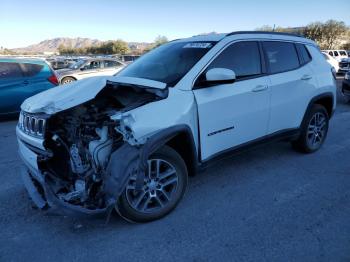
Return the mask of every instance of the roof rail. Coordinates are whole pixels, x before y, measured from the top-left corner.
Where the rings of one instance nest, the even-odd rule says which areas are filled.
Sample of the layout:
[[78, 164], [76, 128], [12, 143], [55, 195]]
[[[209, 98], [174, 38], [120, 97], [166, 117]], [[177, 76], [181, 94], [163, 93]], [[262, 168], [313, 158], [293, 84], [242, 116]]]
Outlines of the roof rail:
[[277, 32], [271, 31], [237, 31], [229, 33], [225, 36], [237, 35], [235, 34], [265, 34], [282, 35], [298, 37], [303, 37], [304, 39], [304, 36], [298, 34], [290, 33]]

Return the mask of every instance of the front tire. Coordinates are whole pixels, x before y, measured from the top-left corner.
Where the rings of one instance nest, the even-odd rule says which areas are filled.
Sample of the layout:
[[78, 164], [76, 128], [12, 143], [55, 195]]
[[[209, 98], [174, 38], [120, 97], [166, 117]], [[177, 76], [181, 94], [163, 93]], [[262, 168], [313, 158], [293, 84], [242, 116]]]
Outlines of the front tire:
[[139, 222], [147, 222], [159, 219], [170, 213], [177, 205], [182, 198], [187, 187], [188, 177], [187, 169], [184, 161], [176, 151], [170, 147], [164, 146], [149, 157], [148, 164], [148, 171], [145, 176], [143, 187], [141, 191], [136, 191], [135, 188], [136, 177], [130, 177], [126, 188], [120, 197], [116, 207], [119, 214], [128, 221]]
[[307, 114], [304, 119], [301, 128], [301, 133], [298, 140], [292, 142], [293, 147], [297, 150], [304, 153], [312, 153], [320, 149], [326, 138], [328, 131], [329, 121], [329, 117], [327, 111], [324, 106], [315, 104]]

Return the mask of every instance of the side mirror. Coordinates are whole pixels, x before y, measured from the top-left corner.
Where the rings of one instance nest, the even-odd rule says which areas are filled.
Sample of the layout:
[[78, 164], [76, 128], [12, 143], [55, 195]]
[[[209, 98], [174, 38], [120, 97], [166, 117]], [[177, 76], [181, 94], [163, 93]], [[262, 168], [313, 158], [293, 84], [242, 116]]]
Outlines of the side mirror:
[[83, 71], [87, 68], [84, 67], [81, 67], [80, 70]]
[[224, 68], [213, 68], [209, 70], [205, 73], [206, 81], [209, 84], [223, 84], [232, 83], [236, 80], [236, 76], [233, 70], [228, 69]]

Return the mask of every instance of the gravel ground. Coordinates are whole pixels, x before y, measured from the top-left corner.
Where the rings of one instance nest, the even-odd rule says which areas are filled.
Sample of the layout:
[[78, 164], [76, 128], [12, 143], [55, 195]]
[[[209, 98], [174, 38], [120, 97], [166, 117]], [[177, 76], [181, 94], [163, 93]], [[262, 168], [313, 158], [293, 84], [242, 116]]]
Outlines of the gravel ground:
[[104, 219], [78, 219], [67, 217], [48, 215], [41, 211], [32, 209], [19, 174], [21, 163], [17, 154], [17, 148], [14, 130], [16, 121], [0, 122], [0, 240], [0, 261], [192, 261], [350, 261], [350, 104], [345, 104], [343, 98], [339, 96], [337, 110], [330, 123], [329, 135], [322, 149], [315, 154], [305, 155], [294, 152], [288, 143], [278, 143], [256, 149], [221, 161], [190, 180], [189, 190], [176, 210], [164, 219], [146, 224], [129, 224], [116, 215], [106, 224]]

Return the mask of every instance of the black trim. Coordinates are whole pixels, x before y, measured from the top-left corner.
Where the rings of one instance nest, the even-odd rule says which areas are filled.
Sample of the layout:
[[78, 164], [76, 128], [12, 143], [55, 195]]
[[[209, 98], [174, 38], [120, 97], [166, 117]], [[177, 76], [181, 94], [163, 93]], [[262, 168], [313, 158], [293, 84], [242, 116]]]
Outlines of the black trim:
[[293, 139], [297, 139], [300, 134], [300, 129], [298, 128], [294, 128], [296, 129], [288, 129], [276, 132], [272, 134], [268, 135], [262, 137], [242, 144], [219, 152], [211, 156], [200, 163], [200, 169], [206, 168], [211, 163], [231, 156], [251, 149], [262, 145], [286, 139], [293, 140]]
[[333, 116], [334, 110], [333, 111], [335, 101], [333, 93], [329, 92], [327, 92], [316, 96], [311, 99], [308, 105], [304, 115], [303, 120], [304, 122], [304, 119], [307, 113], [315, 103], [317, 100], [325, 98], [331, 98], [332, 100], [332, 111], [330, 115], [329, 116], [329, 120]]
[[263, 31], [235, 31], [226, 35], [226, 37], [229, 36], [243, 34], [256, 34], [273, 35], [290, 36], [303, 38], [307, 39], [303, 36], [298, 34], [288, 33], [279, 32]]
[[232, 127], [229, 127], [215, 131], [208, 134], [207, 136], [212, 136], [217, 134], [220, 133], [234, 129], [234, 126], [230, 126]]

